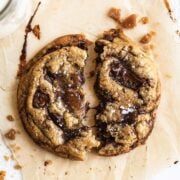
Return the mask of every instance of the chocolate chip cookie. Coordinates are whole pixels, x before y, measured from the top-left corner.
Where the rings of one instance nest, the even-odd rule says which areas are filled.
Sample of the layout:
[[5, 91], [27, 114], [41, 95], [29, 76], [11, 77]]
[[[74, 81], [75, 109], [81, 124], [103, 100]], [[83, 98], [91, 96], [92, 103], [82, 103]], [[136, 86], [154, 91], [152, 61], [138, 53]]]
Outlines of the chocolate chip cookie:
[[101, 102], [97, 111], [96, 118], [97, 136], [101, 143], [98, 153], [105, 156], [110, 156], [128, 152], [139, 145], [144, 143], [147, 138], [152, 131], [157, 107], [159, 103], [160, 93], [160, 82], [158, 76], [157, 68], [151, 53], [146, 52], [128, 38], [118, 29], [111, 29], [103, 34], [103, 37], [98, 39], [96, 42], [95, 50], [98, 54], [97, 63], [97, 79], [95, 85], [95, 89]]
[[18, 108], [21, 119], [26, 130], [36, 143], [60, 156], [79, 160], [83, 160], [85, 158], [86, 152], [99, 145], [99, 143], [95, 138], [90, 127], [83, 125], [84, 117], [85, 119], [86, 104], [82, 87], [84, 80], [83, 72], [87, 56], [87, 49], [90, 42], [82, 35], [68, 35], [56, 39], [40, 51], [33, 59], [29, 61], [20, 79], [17, 95]]

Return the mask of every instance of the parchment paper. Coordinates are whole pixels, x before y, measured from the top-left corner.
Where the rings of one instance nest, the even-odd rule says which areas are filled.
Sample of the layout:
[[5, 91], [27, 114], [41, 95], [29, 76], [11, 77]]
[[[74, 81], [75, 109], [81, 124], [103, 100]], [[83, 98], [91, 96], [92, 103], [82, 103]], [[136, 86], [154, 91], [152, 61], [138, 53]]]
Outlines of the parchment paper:
[[[162, 85], [162, 93], [160, 106], [157, 114], [158, 114], [154, 129], [146, 144], [137, 148], [129, 153], [114, 157], [101, 157], [90, 152], [86, 161], [79, 162], [65, 159], [55, 156], [34, 144], [23, 128], [17, 112], [16, 101], [16, 94], [17, 82], [16, 75], [19, 61], [19, 57], [23, 42], [25, 23], [13, 34], [0, 41], [0, 129], [3, 134], [11, 128], [18, 130], [22, 133], [17, 135], [15, 141], [8, 141], [6, 142], [13, 152], [17, 160], [22, 167], [22, 175], [24, 180], [73, 180], [91, 180], [95, 179], [106, 180], [111, 180], [148, 179], [164, 168], [174, 164], [172, 163], [180, 158], [180, 113], [179, 109], [180, 105], [180, 39], [176, 34], [177, 24], [171, 21], [168, 15], [167, 10], [161, 0], [102, 0], [47, 0], [42, 3], [33, 24], [40, 24], [42, 35], [40, 42], [32, 35], [29, 36], [28, 47], [28, 60], [45, 45], [56, 37], [66, 34], [73, 33], [83, 33], [91, 40], [95, 40], [100, 33], [111, 28], [116, 27], [116, 24], [110, 19], [106, 15], [110, 7], [120, 8], [121, 12], [122, 18], [133, 13], [137, 14], [139, 18], [143, 16], [148, 16], [150, 21], [147, 25], [138, 24], [136, 28], [132, 30], [125, 31], [134, 41], [138, 41], [140, 37], [151, 30], [155, 31], [156, 35], [153, 39], [154, 48], [153, 51], [155, 59], [159, 66]], [[92, 104], [97, 104], [91, 83], [93, 83], [93, 79], [88, 81], [86, 88], [87, 98], [90, 99]], [[88, 66], [94, 67], [93, 60], [96, 56], [93, 51], [93, 47], [90, 48], [91, 57], [88, 61]], [[9, 113], [15, 117], [15, 122], [7, 122], [6, 117]], [[44, 166], [44, 160], [51, 160], [52, 164]], [[12, 148], [12, 144], [21, 149]], [[34, 7], [38, 1], [33, 1]]]

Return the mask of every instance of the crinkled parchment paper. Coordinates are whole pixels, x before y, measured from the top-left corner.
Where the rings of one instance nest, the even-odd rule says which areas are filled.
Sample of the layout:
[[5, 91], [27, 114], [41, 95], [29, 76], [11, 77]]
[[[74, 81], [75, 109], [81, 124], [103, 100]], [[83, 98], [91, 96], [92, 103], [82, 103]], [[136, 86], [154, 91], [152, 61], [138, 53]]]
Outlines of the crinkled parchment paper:
[[[138, 24], [136, 28], [132, 30], [124, 31], [137, 42], [141, 36], [152, 30], [156, 32], [156, 36], [152, 40], [154, 47], [153, 51], [155, 59], [159, 67], [162, 85], [162, 96], [157, 118], [154, 129], [146, 144], [137, 148], [129, 153], [114, 157], [101, 157], [95, 154], [89, 153], [87, 160], [82, 162], [75, 161], [59, 158], [35, 145], [23, 129], [22, 125], [17, 113], [16, 100], [16, 94], [17, 82], [16, 75], [19, 61], [19, 57], [23, 42], [25, 24], [20, 27], [14, 34], [0, 41], [0, 128], [3, 135], [10, 127], [18, 130], [22, 133], [17, 135], [15, 141], [8, 141], [6, 142], [13, 152], [17, 160], [22, 167], [22, 175], [24, 180], [52, 180], [56, 179], [71, 180], [87, 180], [98, 179], [107, 180], [120, 179], [124, 180], [135, 179], [141, 180], [150, 179], [150, 177], [164, 168], [173, 165], [174, 161], [180, 158], [180, 57], [180, 39], [175, 32], [179, 26], [170, 19], [166, 9], [162, 0], [81, 0], [42, 0], [42, 4], [32, 24], [40, 24], [42, 35], [40, 42], [31, 34], [28, 40], [28, 60], [45, 45], [56, 37], [66, 34], [73, 33], [83, 33], [91, 40], [95, 40], [100, 33], [111, 28], [116, 27], [116, 24], [110, 19], [106, 15], [110, 7], [116, 7], [121, 9], [121, 14], [122, 18], [133, 13], [137, 14], [139, 18], [143, 16], [148, 16], [150, 21], [147, 25]], [[96, 103], [95, 97], [90, 80], [88, 80], [89, 84], [85, 87], [88, 93], [88, 97], [93, 105]], [[90, 49], [91, 57], [88, 61], [88, 65], [94, 67], [93, 60], [95, 57], [93, 47]], [[6, 117], [9, 113], [15, 117], [15, 122], [7, 122]], [[52, 160], [52, 164], [44, 166], [44, 160]], [[12, 148], [12, 144], [16, 146], [21, 148]], [[34, 6], [38, 3], [34, 1]]]

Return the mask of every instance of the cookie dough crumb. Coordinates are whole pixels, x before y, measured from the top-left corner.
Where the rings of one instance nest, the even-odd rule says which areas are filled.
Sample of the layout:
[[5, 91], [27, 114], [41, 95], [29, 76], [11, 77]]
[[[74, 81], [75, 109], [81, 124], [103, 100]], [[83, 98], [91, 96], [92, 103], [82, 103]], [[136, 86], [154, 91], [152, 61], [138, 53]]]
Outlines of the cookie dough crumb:
[[137, 15], [135, 14], [133, 14], [129, 16], [124, 19], [121, 24], [123, 28], [127, 29], [131, 29], [135, 27], [137, 23]]
[[14, 167], [14, 169], [18, 170], [21, 169], [23, 169], [21, 168], [23, 167], [18, 164], [17, 163]]
[[180, 37], [180, 30], [176, 30], [176, 34]]
[[108, 13], [108, 16], [114, 20], [118, 23], [120, 24], [120, 9], [116, 8], [111, 8]]
[[174, 161], [174, 164], [176, 164], [180, 161], [176, 160], [178, 161]]
[[6, 119], [7, 117], [7, 120], [12, 121], [14, 121], [14, 117], [11, 115], [7, 115]]
[[171, 77], [173, 76], [169, 74], [165, 74], [165, 77], [169, 79], [173, 78]]
[[20, 150], [21, 148], [15, 144], [10, 144], [10, 146], [14, 153], [15, 152], [16, 152]]
[[149, 23], [149, 18], [147, 17], [142, 17], [139, 21], [140, 23], [145, 24]]
[[52, 162], [51, 160], [48, 160], [44, 161], [44, 166], [47, 166], [53, 163]]
[[155, 34], [155, 33], [156, 32], [152, 31], [146, 34], [141, 38], [139, 42], [143, 44], [146, 44], [150, 42], [152, 38]]
[[68, 172], [66, 170], [65, 175], [68, 175]]
[[5, 137], [9, 139], [10, 140], [15, 140], [16, 131], [14, 129], [10, 129], [5, 135]]
[[0, 180], [5, 180], [6, 172], [7, 171], [2, 171], [1, 169], [0, 174]]
[[152, 50], [154, 49], [154, 45], [153, 44], [150, 44], [146, 45], [142, 48], [145, 48], [143, 49], [147, 51]]
[[35, 25], [32, 30], [32, 31], [36, 38], [37, 37], [39, 40], [40, 38], [40, 34], [41, 36], [40, 30], [40, 26], [39, 25]]
[[34, 157], [31, 153], [30, 156], [31, 157], [33, 158]]
[[11, 158], [9, 156], [4, 155], [3, 157], [5, 158], [3, 159], [7, 161]]

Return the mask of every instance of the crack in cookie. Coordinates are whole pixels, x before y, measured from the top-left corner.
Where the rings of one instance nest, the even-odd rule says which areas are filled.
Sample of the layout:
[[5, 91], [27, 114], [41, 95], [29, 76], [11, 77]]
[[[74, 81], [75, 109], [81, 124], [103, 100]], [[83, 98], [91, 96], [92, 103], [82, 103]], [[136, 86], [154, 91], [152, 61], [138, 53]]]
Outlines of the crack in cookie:
[[118, 29], [112, 29], [104, 33], [103, 37], [98, 39], [96, 42], [95, 50], [98, 54], [97, 63], [97, 77], [95, 87], [96, 92], [101, 102], [98, 108], [96, 116], [97, 137], [101, 143], [98, 151], [100, 155], [110, 156], [128, 152], [137, 146], [144, 143], [152, 130], [154, 123], [156, 109], [159, 103], [160, 91], [160, 85], [156, 65], [151, 55], [143, 50], [129, 39]]
[[85, 62], [87, 58], [87, 48], [90, 42], [82, 35], [68, 35], [58, 38], [49, 44], [43, 49], [28, 63], [23, 75], [21, 76], [18, 88], [18, 108], [21, 119], [26, 130], [36, 143], [49, 150], [63, 157], [74, 158], [72, 159], [82, 160], [85, 158], [86, 152], [99, 145], [99, 143], [95, 138], [90, 127], [83, 125], [84, 117], [85, 119], [86, 104], [82, 87], [84, 80], [83, 69], [84, 71]]

